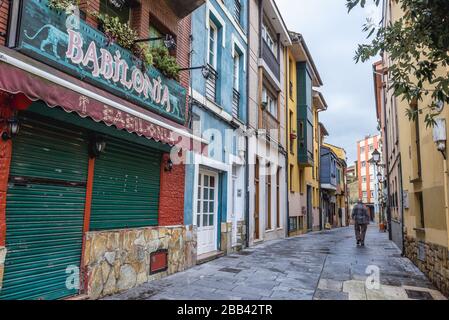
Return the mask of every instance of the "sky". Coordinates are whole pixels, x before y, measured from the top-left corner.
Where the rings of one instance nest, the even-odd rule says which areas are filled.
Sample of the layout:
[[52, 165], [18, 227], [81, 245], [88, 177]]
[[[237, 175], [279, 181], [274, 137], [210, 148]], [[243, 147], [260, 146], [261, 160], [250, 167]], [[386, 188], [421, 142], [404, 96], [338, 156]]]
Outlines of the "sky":
[[328, 111], [320, 113], [320, 120], [328, 130], [329, 134], [325, 141], [332, 144], [343, 147], [347, 151], [348, 165], [352, 165], [357, 159], [356, 142], [363, 139], [366, 135], [377, 134], [377, 125], [372, 67], [375, 60], [368, 62], [356, 64], [353, 58], [358, 44], [366, 42], [366, 34], [361, 31], [367, 17], [380, 21], [380, 10], [372, 4], [363, 9], [358, 8], [348, 14], [345, 0], [275, 0], [289, 30], [301, 33], [307, 44], [324, 84], [318, 91], [322, 92], [328, 105]]

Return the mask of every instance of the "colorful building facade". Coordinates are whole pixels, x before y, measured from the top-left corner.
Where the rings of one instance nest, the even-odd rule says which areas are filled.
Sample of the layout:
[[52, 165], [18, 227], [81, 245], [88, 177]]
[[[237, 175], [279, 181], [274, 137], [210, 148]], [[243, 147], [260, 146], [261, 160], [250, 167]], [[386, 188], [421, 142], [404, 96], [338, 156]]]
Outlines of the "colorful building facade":
[[266, 240], [276, 239], [285, 237], [287, 233], [287, 198], [286, 194], [287, 168], [286, 124], [285, 87], [285, 48], [291, 45], [290, 36], [278, 9], [274, 1], [267, 1], [249, 0], [249, 57], [248, 74], [249, 96], [248, 109], [249, 113], [248, 122], [249, 135], [248, 142], [248, 207], [249, 241], [250, 245]]
[[191, 127], [194, 131], [208, 141], [208, 151], [206, 155], [192, 153], [186, 174], [185, 199], [186, 197], [185, 216], [186, 224], [192, 224], [197, 227], [198, 247], [198, 258], [202, 258], [223, 252], [230, 252], [246, 244], [245, 210], [246, 206], [246, 141], [245, 137], [247, 118], [247, 104], [248, 18], [248, 1], [228, 1], [210, 0], [192, 14], [192, 46], [191, 63], [192, 67], [201, 66], [205, 63], [209, 73], [207, 77], [202, 76], [199, 69], [191, 81], [192, 109]]
[[310, 231], [314, 229], [319, 229], [320, 224], [319, 213], [319, 175], [318, 171], [320, 159], [319, 154], [319, 112], [328, 109], [322, 94], [314, 90], [313, 87], [320, 87], [323, 83], [305, 42], [301, 34], [290, 32], [290, 36], [292, 40], [292, 46], [287, 48], [286, 66], [287, 120], [288, 171], [289, 203], [289, 235], [295, 235]]
[[47, 1], [26, 0], [9, 2], [9, 19], [0, 19], [1, 29], [6, 30], [6, 38], [0, 38], [0, 110], [2, 121], [1, 160], [2, 166], [0, 220], [0, 299], [60, 299], [83, 294], [93, 299], [124, 290], [157, 278], [183, 270], [195, 264], [197, 243], [193, 225], [184, 225], [184, 191], [185, 165], [174, 161], [173, 154], [183, 158], [188, 150], [202, 152], [207, 144], [187, 128], [189, 73], [181, 72], [178, 76], [167, 76], [165, 71], [147, 63], [103, 33], [102, 22], [92, 12], [119, 17], [120, 21], [136, 30], [138, 39], [152, 47], [164, 45], [147, 40], [154, 31], [162, 34], [165, 40], [176, 39], [177, 46], [167, 52], [182, 69], [189, 66], [191, 13], [202, 1], [138, 1], [121, 5], [108, 0], [81, 1], [79, 8], [70, 6], [71, 13], [66, 13], [50, 6]]

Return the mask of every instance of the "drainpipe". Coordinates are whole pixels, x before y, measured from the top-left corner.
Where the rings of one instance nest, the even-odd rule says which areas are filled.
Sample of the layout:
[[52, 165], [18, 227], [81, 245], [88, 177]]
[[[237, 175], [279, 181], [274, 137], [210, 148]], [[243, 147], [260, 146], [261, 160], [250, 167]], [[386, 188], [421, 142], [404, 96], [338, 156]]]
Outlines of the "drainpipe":
[[[448, 195], [449, 190], [448, 185], [449, 181], [448, 174], [449, 174], [448, 169], [447, 159], [444, 159], [444, 182], [445, 200], [445, 204], [446, 224], [446, 228], [448, 231], [449, 225], [449, 193]], [[449, 232], [447, 232], [447, 248], [449, 248]]]
[[[249, 247], [250, 229], [250, 222], [249, 201], [250, 197], [249, 186], [249, 156], [248, 152], [249, 148], [249, 141], [248, 136], [249, 135], [245, 134], [245, 141], [246, 145], [245, 160], [246, 165], [245, 168], [245, 192], [246, 196], [245, 203], [245, 216], [246, 224], [245, 222], [246, 236], [245, 243], [246, 247]], [[249, 87], [250, 61], [250, 33], [248, 32], [250, 25], [250, 5], [247, 8], [247, 18], [246, 25], [248, 40], [247, 56], [246, 61], [247, 66], [246, 83], [246, 91], [247, 95], [246, 100], [247, 101], [246, 108], [246, 128], [248, 131], [249, 117], [249, 104], [250, 100], [249, 95]]]
[[[288, 149], [286, 154], [285, 165], [285, 173], [286, 171], [285, 177], [286, 185], [285, 183], [286, 189], [285, 195], [286, 201], [286, 227], [285, 234], [288, 239], [289, 235], [290, 226], [289, 211], [289, 192], [290, 194], [289, 185], [289, 172], [290, 168], [289, 163], [289, 151]], [[288, 106], [289, 92], [289, 85], [284, 76], [285, 86], [285, 95], [286, 99], [285, 104], [285, 115], [286, 123], [285, 127], [289, 128], [288, 127], [289, 123], [289, 110]], [[288, 51], [286, 47], [284, 50], [284, 59], [285, 63], [284, 70], [285, 74], [290, 71], [286, 68], [288, 68]], [[287, 149], [289, 148], [290, 131], [286, 133], [286, 145]]]

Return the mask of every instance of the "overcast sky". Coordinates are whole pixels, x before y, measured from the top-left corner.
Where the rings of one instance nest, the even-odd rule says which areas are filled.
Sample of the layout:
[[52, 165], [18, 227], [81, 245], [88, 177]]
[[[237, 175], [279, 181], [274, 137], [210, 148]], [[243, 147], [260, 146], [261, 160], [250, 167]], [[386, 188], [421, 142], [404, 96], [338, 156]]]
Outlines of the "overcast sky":
[[303, 35], [325, 85], [319, 89], [323, 94], [329, 106], [328, 110], [320, 115], [320, 121], [326, 126], [330, 135], [326, 141], [332, 144], [344, 147], [348, 154], [348, 165], [352, 165], [356, 158], [356, 141], [362, 139], [367, 135], [377, 133], [377, 123], [375, 110], [374, 89], [372, 70], [372, 62], [355, 64], [353, 58], [357, 44], [365, 41], [365, 35], [361, 29], [368, 16], [379, 19], [380, 13], [376, 7], [370, 6], [364, 9], [359, 8], [348, 15], [344, 0], [275, 0], [289, 30], [298, 32]]

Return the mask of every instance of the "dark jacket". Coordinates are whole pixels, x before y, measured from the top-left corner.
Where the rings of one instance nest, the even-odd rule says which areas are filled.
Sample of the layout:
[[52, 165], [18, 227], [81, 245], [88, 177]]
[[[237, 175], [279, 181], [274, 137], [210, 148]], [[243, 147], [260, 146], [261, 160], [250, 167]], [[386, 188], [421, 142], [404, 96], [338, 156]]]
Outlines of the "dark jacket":
[[357, 204], [354, 208], [352, 214], [352, 218], [355, 222], [357, 224], [369, 224], [370, 222], [370, 217], [367, 208], [362, 204]]

